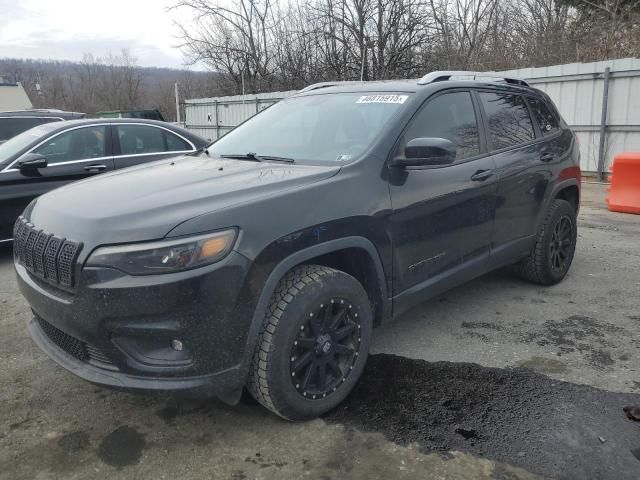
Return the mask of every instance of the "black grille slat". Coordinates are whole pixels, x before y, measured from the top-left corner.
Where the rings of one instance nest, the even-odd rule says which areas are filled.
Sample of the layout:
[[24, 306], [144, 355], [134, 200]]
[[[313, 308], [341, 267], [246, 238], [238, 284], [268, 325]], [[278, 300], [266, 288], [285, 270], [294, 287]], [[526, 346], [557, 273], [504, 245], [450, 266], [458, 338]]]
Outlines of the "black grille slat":
[[14, 248], [16, 260], [25, 267], [28, 271], [52, 284], [67, 288], [74, 287], [76, 263], [82, 245], [78, 243], [64, 238], [60, 238], [36, 228], [21, 216], [14, 227]]
[[25, 224], [22, 220], [22, 217], [19, 217], [15, 223], [14, 228], [13, 234], [13, 238], [17, 241], [20, 237]]
[[60, 283], [65, 286], [70, 287], [73, 282], [73, 270], [76, 253], [78, 248], [77, 244], [73, 243], [69, 241], [65, 241], [58, 255], [58, 278]]
[[35, 273], [41, 276], [45, 275], [44, 274], [44, 266], [43, 257], [44, 251], [48, 241], [51, 236], [44, 232], [40, 232], [35, 242], [32, 255], [33, 255], [33, 268]]
[[33, 229], [28, 233], [24, 249], [25, 247], [25, 265], [29, 270], [33, 270], [33, 250], [35, 243], [36, 239], [40, 233], [38, 230]]
[[47, 244], [43, 257], [44, 273], [43, 271], [44, 278], [52, 282], [58, 283], [57, 268], [57, 257], [59, 249], [62, 243], [62, 241], [56, 237], [52, 237]]
[[[31, 231], [31, 227], [25, 220], [23, 228], [21, 231], [19, 239], [17, 239], [17, 249], [18, 255], [20, 262], [24, 264], [25, 258], [25, 247], [27, 239]], [[16, 240], [14, 238], [14, 243]]]

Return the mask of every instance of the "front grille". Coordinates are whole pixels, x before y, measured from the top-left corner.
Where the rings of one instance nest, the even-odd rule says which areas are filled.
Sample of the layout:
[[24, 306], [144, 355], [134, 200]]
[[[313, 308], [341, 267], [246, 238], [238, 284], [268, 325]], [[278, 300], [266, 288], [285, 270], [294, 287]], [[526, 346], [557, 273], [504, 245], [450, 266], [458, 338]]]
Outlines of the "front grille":
[[38, 229], [20, 215], [14, 226], [14, 250], [16, 258], [30, 273], [51, 284], [68, 288], [74, 287], [75, 275], [75, 264], [83, 244], [64, 238], [60, 238]]
[[102, 368], [110, 370], [119, 370], [104, 353], [98, 348], [82, 341], [64, 332], [46, 321], [37, 315], [34, 316], [41, 329], [48, 339], [63, 351], [80, 361], [91, 363]]

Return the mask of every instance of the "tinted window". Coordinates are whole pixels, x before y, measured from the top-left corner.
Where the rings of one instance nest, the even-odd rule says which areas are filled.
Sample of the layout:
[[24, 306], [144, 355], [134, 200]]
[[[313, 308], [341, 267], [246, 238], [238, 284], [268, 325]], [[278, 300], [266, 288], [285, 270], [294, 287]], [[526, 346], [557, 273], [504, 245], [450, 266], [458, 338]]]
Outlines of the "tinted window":
[[559, 123], [557, 118], [551, 111], [544, 101], [540, 99], [531, 97], [526, 97], [531, 109], [534, 117], [544, 135], [548, 135], [551, 134], [559, 129]]
[[405, 144], [414, 138], [427, 137], [438, 137], [447, 139], [453, 142], [457, 148], [456, 160], [468, 158], [480, 154], [478, 127], [471, 97], [469, 92], [455, 92], [441, 95], [429, 101], [414, 118], [406, 131], [400, 143], [400, 150], [396, 156], [402, 156]]
[[41, 154], [45, 156], [49, 164], [53, 164], [61, 162], [102, 157], [106, 156], [106, 142], [108, 131], [106, 126], [97, 126], [93, 127], [79, 128], [62, 133], [52, 138], [32, 152]]
[[9, 160], [13, 156], [28, 148], [33, 145], [37, 144], [39, 139], [46, 136], [49, 133], [50, 129], [45, 126], [39, 126], [28, 130], [16, 136], [1, 144], [0, 145], [0, 165]]
[[167, 146], [167, 151], [181, 151], [190, 150], [193, 148], [189, 144], [179, 137], [173, 134], [163, 130], [163, 132], [166, 138]]
[[42, 124], [60, 120], [59, 119], [49, 118], [23, 118], [12, 117], [8, 118], [0, 118], [0, 141], [7, 140], [29, 129]]
[[120, 150], [122, 155], [128, 155], [158, 153], [178, 151], [193, 150], [193, 147], [176, 135], [163, 129], [151, 126], [141, 125], [119, 125], [117, 127], [120, 144]]
[[487, 92], [479, 92], [480, 97], [488, 119], [489, 127], [489, 133], [494, 151], [527, 142], [535, 138], [533, 126], [527, 107], [522, 97], [515, 95]]
[[121, 125], [117, 126], [120, 145], [121, 154], [127, 155], [166, 152], [167, 148], [164, 135], [163, 130], [155, 127], [140, 125]]

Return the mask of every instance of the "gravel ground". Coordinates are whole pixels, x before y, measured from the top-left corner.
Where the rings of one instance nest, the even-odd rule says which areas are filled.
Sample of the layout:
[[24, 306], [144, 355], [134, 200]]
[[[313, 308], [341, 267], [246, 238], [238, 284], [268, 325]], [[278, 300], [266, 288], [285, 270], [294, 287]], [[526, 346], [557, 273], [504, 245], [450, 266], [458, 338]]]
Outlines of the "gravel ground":
[[214, 478], [218, 479], [355, 478], [526, 479], [544, 477], [575, 479], [594, 478], [611, 479], [640, 478], [640, 423], [625, 419], [622, 406], [640, 403], [640, 243], [640, 217], [610, 213], [603, 208], [604, 188], [586, 184], [579, 222], [579, 244], [573, 268], [564, 283], [545, 290], [521, 281], [505, 271], [488, 275], [430, 301], [374, 332], [373, 353], [363, 380], [344, 404], [323, 419], [294, 425], [273, 417], [248, 398], [232, 409], [216, 401], [190, 401], [121, 393], [102, 389], [79, 380], [48, 360], [31, 342], [23, 326], [30, 312], [16, 289], [9, 252], [0, 252], [0, 324], [2, 331], [0, 386], [0, 479], [89, 478]]

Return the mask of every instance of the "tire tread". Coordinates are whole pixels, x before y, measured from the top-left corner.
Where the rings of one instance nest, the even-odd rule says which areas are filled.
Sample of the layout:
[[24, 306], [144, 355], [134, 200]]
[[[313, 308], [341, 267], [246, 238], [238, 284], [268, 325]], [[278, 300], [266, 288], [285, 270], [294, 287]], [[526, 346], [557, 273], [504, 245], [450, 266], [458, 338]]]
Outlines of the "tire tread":
[[307, 264], [296, 267], [287, 273], [280, 281], [270, 301], [260, 333], [250, 368], [246, 387], [250, 394], [262, 405], [274, 413], [286, 419], [287, 417], [277, 409], [272, 399], [267, 381], [268, 373], [271, 364], [272, 346], [272, 335], [275, 331], [287, 307], [306, 286], [319, 281], [324, 277], [339, 273], [339, 271], [325, 266]]
[[560, 199], [555, 199], [548, 209], [537, 236], [535, 246], [528, 257], [518, 264], [518, 272], [523, 279], [542, 285], [550, 285], [556, 282], [550, 280], [547, 275], [545, 265], [545, 247], [546, 249], [545, 235], [551, 220], [557, 211], [567, 205], [573, 209], [567, 201]]

